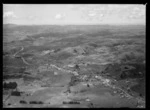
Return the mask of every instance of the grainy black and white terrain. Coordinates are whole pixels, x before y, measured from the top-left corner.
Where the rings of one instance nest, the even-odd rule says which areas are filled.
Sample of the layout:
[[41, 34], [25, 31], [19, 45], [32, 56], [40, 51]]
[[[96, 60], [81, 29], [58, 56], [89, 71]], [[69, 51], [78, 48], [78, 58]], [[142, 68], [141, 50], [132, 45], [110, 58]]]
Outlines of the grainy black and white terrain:
[[118, 26], [110, 25], [68, 25], [64, 26], [54, 25], [29, 25], [31, 26], [7, 24], [3, 26], [3, 107], [8, 108], [21, 107], [26, 108], [30, 107], [47, 108], [55, 107], [58, 108], [119, 108], [123, 107], [130, 108], [145, 108], [145, 25], [122, 25]]

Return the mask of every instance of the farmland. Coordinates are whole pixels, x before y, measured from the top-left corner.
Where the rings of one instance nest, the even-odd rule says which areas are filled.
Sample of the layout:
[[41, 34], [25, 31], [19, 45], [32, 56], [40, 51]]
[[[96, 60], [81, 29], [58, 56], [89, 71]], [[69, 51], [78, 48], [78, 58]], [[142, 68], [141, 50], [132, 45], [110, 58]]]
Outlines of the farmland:
[[[64, 107], [73, 108], [118, 108], [122, 107], [135, 108], [145, 107], [145, 73], [146, 75], [145, 66], [145, 60], [146, 49], [145, 45], [146, 38], [144, 25], [66, 25], [62, 26], [58, 25], [23, 25], [5, 24], [3, 27], [3, 84], [9, 84], [11, 82], [16, 82], [17, 87], [13, 89], [8, 87], [3, 88], [3, 108], [20, 107], [27, 108], [25, 107], [52, 108], [58, 107], [63, 108]], [[10, 94], [13, 92], [18, 92], [22, 94], [18, 96]]]

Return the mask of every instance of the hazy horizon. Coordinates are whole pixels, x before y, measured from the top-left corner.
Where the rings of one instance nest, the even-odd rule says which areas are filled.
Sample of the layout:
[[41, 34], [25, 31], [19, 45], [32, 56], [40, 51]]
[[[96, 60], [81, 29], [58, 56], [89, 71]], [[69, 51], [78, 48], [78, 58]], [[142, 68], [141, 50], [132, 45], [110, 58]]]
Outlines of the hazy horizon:
[[54, 26], [52, 25], [57, 26], [81, 26], [79, 25], [84, 26], [95, 26], [93, 25], [98, 26], [137, 26], [135, 25], [140, 26], [145, 26], [145, 24], [62, 24], [64, 25], [60, 24], [21, 24], [7, 23], [3, 23], [3, 25], [11, 25], [24, 26], [43, 26], [41, 25], [46, 26]]

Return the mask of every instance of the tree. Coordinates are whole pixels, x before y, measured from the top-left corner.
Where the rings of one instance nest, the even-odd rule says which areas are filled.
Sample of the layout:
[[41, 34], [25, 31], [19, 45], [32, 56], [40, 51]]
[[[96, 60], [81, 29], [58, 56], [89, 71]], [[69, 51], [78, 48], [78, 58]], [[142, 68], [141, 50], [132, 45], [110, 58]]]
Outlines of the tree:
[[75, 69], [79, 69], [79, 65], [76, 64], [75, 67]]
[[8, 89], [16, 89], [17, 87], [17, 83], [16, 82], [12, 82], [8, 83], [5, 82], [3, 86], [3, 88]]

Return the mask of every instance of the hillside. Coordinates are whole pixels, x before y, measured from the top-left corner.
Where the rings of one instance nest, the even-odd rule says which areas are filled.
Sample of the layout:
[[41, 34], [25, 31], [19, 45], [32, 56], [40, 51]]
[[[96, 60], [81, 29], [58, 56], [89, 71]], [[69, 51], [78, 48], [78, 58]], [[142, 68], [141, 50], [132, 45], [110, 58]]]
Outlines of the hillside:
[[[145, 29], [145, 25], [105, 25], [66, 25], [62, 26], [58, 25], [23, 25], [5, 24], [3, 27], [3, 84], [6, 84], [3, 88], [3, 105], [5, 108], [22, 107], [24, 108], [29, 107], [39, 107], [37, 108], [46, 107], [51, 108], [55, 107], [84, 108], [119, 108], [123, 107], [134, 108], [141, 108], [145, 107], [145, 59], [145, 43], [146, 45]], [[12, 82], [18, 85], [14, 88], [9, 88]]]

